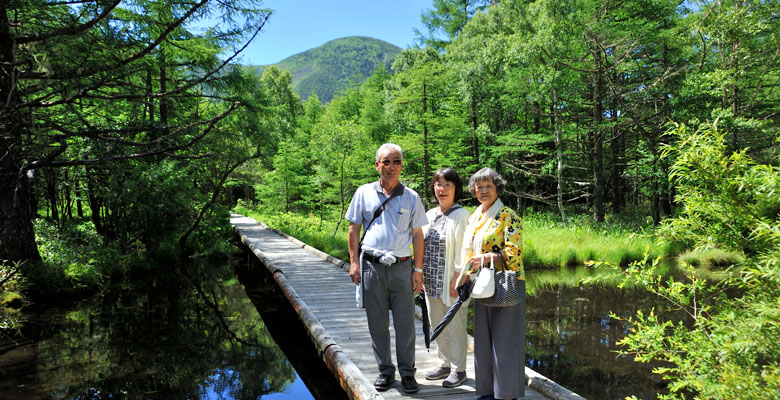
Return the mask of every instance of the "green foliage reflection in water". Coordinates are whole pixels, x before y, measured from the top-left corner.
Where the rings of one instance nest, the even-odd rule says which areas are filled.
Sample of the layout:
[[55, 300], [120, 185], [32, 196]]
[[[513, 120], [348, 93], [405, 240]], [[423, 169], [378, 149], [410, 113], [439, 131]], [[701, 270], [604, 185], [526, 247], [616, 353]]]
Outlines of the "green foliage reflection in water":
[[221, 393], [230, 398], [258, 398], [266, 394], [284, 391], [295, 379], [295, 372], [274, 340], [229, 265], [202, 264], [190, 264], [180, 273], [157, 274], [110, 287], [102, 293], [78, 304], [73, 309], [40, 322], [55, 330], [53, 334], [38, 344], [37, 363], [46, 368], [37, 368], [36, 381], [44, 383], [46, 391], [56, 392], [58, 398], [75, 398], [97, 390], [103, 395], [124, 398], [146, 398], [150, 392], [157, 398], [209, 398], [209, 392]]
[[21, 321], [19, 317], [20, 311], [25, 302], [24, 298], [20, 293], [25, 285], [25, 278], [19, 273], [23, 264], [22, 262], [11, 262], [4, 260], [0, 260], [0, 331], [9, 331], [21, 328]]

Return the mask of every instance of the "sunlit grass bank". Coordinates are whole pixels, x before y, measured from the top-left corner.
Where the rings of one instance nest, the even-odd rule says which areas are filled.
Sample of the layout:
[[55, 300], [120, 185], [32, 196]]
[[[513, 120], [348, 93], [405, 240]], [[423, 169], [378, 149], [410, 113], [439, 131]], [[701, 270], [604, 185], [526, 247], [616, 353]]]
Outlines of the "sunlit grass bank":
[[527, 269], [544, 269], [580, 265], [589, 260], [603, 261], [624, 266], [635, 260], [642, 260], [646, 251], [651, 259], [659, 256], [665, 258], [671, 255], [673, 248], [667, 244], [657, 244], [655, 236], [651, 233], [645, 233], [640, 229], [617, 223], [608, 223], [597, 225], [587, 216], [574, 216], [566, 226], [557, 219], [546, 213], [538, 214], [526, 213], [524, 217], [524, 263]]
[[349, 225], [349, 220], [344, 220], [339, 224], [339, 228], [334, 237], [333, 233], [336, 228], [336, 219], [331, 221], [321, 220], [316, 216], [291, 213], [276, 213], [272, 214], [264, 213], [238, 205], [234, 211], [262, 222], [270, 227], [286, 233], [320, 250], [346, 262], [350, 262], [347, 247], [347, 229]]
[[[550, 269], [557, 271], [562, 267], [583, 265], [586, 261], [593, 260], [603, 261], [625, 266], [633, 261], [643, 259], [646, 251], [651, 259], [659, 256], [663, 258], [669, 257], [673, 249], [668, 245], [656, 245], [653, 234], [644, 234], [623, 224], [609, 223], [599, 226], [588, 221], [586, 216], [573, 218], [567, 227], [548, 214], [536, 214], [526, 213], [523, 220], [524, 238], [524, 263], [527, 270]], [[261, 221], [271, 227], [286, 233], [344, 261], [348, 261], [347, 244], [347, 228], [350, 222], [343, 219], [335, 236], [331, 236], [336, 228], [337, 217], [325, 218], [321, 221], [318, 216], [289, 213], [266, 214], [239, 205], [234, 211]]]

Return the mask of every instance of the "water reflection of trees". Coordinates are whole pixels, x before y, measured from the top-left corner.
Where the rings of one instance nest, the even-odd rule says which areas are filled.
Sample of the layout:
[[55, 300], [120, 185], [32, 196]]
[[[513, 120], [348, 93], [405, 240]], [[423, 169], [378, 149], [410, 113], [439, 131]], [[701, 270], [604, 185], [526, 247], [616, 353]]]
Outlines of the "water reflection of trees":
[[[61, 313], [49, 314], [38, 323], [31, 322], [24, 330], [32, 332], [37, 329], [48, 332], [34, 347], [33, 357], [34, 371], [27, 368], [19, 372], [25, 374], [32, 372], [31, 387], [37, 387], [39, 397], [58, 398], [235, 398], [256, 398], [264, 394], [281, 391], [295, 379], [295, 372], [272, 338], [229, 266], [188, 266], [189, 275], [175, 272], [133, 278], [132, 283], [124, 282]], [[26, 380], [19, 376], [13, 377], [0, 375], [1, 379]]]
[[635, 394], [642, 398], [655, 398], [655, 394], [665, 391], [663, 383], [651, 373], [653, 366], [634, 362], [632, 358], [618, 355], [614, 352], [618, 347], [617, 342], [625, 336], [630, 328], [626, 323], [608, 317], [610, 312], [623, 316], [633, 315], [638, 309], [649, 310], [658, 304], [658, 300], [640, 291], [598, 287], [562, 287], [550, 290], [537, 290], [536, 295], [528, 297], [527, 315], [528, 365], [538, 372], [588, 398], [621, 399], [628, 395]]

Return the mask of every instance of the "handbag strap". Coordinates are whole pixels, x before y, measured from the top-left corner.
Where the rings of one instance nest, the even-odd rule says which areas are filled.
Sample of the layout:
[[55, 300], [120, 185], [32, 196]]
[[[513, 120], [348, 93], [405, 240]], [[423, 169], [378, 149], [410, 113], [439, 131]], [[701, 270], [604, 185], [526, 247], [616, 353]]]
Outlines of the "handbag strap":
[[[461, 279], [464, 275], [469, 265], [468, 262], [465, 262], [459, 273], [459, 275], [456, 281], [456, 286], [459, 284]], [[480, 264], [481, 264], [480, 268], [484, 268], [484, 258], [485, 254], [481, 254], [480, 257]], [[495, 270], [494, 265], [493, 257], [491, 255], [490, 264], [490, 269]]]
[[[490, 268], [491, 270], [495, 270], [493, 256], [491, 256], [490, 259]], [[484, 253], [479, 256], [481, 257], [480, 260], [481, 268], [484, 268], [484, 258], [485, 254]]]
[[363, 232], [358, 245], [359, 252], [362, 247], [362, 243], [367, 232], [372, 223], [379, 217], [386, 208], [389, 201], [393, 198], [399, 196], [403, 193], [404, 188], [403, 184], [399, 182], [396, 186], [391, 194], [374, 212], [373, 217], [363, 231]]

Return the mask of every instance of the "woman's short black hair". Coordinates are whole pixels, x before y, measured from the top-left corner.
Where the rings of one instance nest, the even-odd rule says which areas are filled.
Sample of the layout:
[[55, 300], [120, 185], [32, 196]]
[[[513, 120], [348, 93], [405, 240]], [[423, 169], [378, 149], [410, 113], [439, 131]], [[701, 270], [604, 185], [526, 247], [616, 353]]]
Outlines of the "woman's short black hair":
[[450, 167], [438, 169], [433, 175], [430, 186], [435, 198], [435, 190], [434, 186], [437, 181], [441, 178], [454, 184], [455, 188], [454, 202], [457, 203], [461, 199], [463, 192], [462, 183], [460, 178], [456, 171]]

